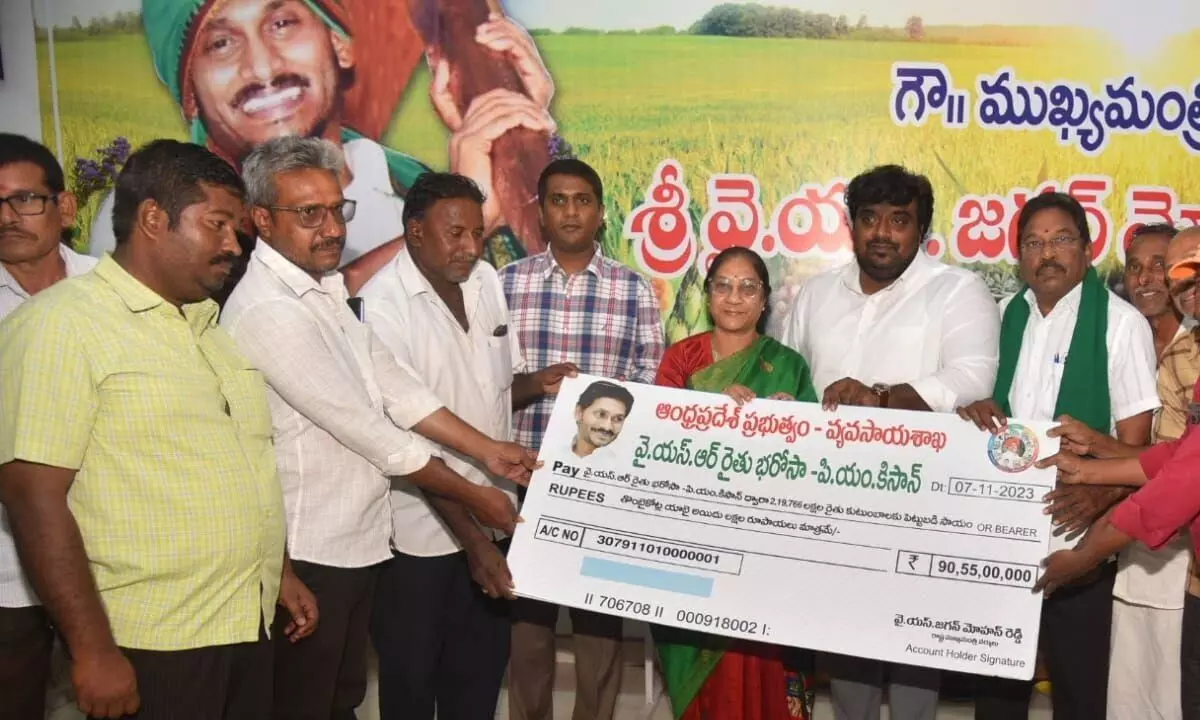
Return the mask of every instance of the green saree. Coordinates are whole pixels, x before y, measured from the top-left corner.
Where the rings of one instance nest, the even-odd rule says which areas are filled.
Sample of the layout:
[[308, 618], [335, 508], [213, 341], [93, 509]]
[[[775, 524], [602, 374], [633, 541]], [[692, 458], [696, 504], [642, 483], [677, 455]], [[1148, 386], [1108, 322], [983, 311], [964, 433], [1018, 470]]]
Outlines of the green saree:
[[[659, 384], [679, 386], [684, 377], [687, 389], [720, 394], [733, 385], [743, 385], [762, 399], [781, 392], [805, 402], [816, 402], [817, 398], [808, 365], [800, 354], [769, 337], [761, 337], [746, 349], [716, 362], [712, 362], [711, 335], [707, 333], [683, 340], [668, 350], [659, 374]], [[738, 641], [734, 639], [654, 625], [653, 630], [667, 690], [676, 719], [683, 717], [706, 683], [728, 649]]]

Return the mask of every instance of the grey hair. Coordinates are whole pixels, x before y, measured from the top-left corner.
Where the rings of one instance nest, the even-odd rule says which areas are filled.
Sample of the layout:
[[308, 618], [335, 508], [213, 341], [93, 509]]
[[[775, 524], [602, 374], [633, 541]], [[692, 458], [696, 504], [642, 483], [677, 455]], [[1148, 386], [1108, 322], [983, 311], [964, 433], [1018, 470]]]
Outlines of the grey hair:
[[284, 136], [269, 140], [255, 147], [243, 161], [242, 177], [247, 189], [247, 201], [250, 205], [266, 207], [276, 203], [275, 176], [280, 173], [298, 170], [311, 169], [326, 170], [338, 175], [344, 166], [344, 157], [340, 148], [330, 141], [317, 138], [294, 136]]

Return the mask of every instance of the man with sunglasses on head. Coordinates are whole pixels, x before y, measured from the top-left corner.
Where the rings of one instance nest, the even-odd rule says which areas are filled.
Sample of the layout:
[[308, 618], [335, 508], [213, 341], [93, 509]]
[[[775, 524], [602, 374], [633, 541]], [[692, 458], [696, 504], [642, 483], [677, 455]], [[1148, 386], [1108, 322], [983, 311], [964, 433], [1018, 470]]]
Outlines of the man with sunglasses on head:
[[[229, 298], [221, 320], [253, 367], [265, 376], [286, 513], [290, 567], [313, 592], [320, 609], [320, 626], [304, 642], [289, 643], [286, 632], [275, 632], [274, 718], [351, 718], [365, 696], [368, 624], [378, 568], [392, 556], [391, 478], [403, 478], [411, 486], [462, 504], [481, 525], [512, 533], [517, 517], [512, 501], [497, 487], [473, 484], [449, 468], [419, 435], [482, 463], [492, 473], [524, 485], [535, 462], [534, 455], [511, 443], [491, 440], [447, 410], [407, 366], [402, 366], [354, 312], [338, 267], [355, 203], [345, 199], [338, 178], [343, 166], [342, 152], [330, 141], [292, 136], [269, 140], [250, 152], [243, 165], [250, 211], [259, 240], [243, 279]], [[276, 631], [293, 621], [282, 613], [276, 619]]]
[[[13, 311], [27, 299], [63, 279], [90, 271], [98, 261], [75, 253], [66, 243], [76, 215], [76, 198], [66, 190], [62, 168], [47, 147], [20, 135], [0, 132], [0, 320]], [[49, 675], [53, 633], [47, 614], [22, 570], [4, 508], [0, 505], [0, 696], [15, 719], [41, 719], [45, 711], [46, 686]]]

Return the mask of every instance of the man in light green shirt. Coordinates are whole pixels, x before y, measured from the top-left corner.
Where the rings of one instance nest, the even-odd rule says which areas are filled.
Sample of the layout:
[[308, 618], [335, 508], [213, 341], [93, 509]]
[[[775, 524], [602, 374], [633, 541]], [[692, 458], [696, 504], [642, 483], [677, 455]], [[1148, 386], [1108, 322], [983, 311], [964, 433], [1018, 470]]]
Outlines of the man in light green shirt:
[[244, 218], [243, 185], [232, 167], [202, 147], [171, 141], [156, 141], [134, 153], [116, 181], [114, 223], [118, 245], [90, 274], [63, 281], [27, 302], [4, 322], [0, 333], [0, 497], [9, 513], [22, 563], [68, 647], [79, 706], [89, 716], [105, 718], [137, 713], [138, 720], [267, 717], [271, 700], [271, 650], [265, 634], [278, 599], [296, 618], [287, 632], [297, 640], [316, 626], [316, 602], [285, 567], [284, 524], [265, 383], [216, 323], [217, 305], [208, 297], [222, 287], [240, 251], [234, 231]]

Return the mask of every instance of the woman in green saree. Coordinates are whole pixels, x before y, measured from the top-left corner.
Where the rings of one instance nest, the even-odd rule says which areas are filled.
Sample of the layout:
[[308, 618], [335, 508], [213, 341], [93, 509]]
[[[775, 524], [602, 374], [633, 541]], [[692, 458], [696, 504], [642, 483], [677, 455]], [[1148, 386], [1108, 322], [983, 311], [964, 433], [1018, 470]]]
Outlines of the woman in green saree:
[[[813, 402], [818, 401], [806, 361], [801, 355], [763, 334], [770, 294], [769, 274], [763, 260], [750, 249], [735, 247], [723, 251], [712, 260], [704, 285], [714, 330], [687, 338], [666, 349], [656, 380], [657, 385], [728, 394], [740, 404], [758, 397]], [[653, 631], [675, 717], [685, 720], [786, 720], [811, 717], [811, 706], [806, 677], [786, 671], [780, 647], [656, 626]]]

